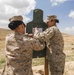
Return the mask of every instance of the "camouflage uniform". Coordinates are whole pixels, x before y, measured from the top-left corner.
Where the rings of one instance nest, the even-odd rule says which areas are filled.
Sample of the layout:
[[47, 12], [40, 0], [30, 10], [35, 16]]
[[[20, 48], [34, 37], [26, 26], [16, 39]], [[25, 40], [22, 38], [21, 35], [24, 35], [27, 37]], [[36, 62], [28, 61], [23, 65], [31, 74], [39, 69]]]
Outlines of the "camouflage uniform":
[[31, 38], [24, 34], [23, 34], [16, 33], [12, 34], [6, 37], [6, 57], [7, 59], [5, 67], [3, 71], [2, 75], [33, 75], [32, 70], [32, 56], [33, 50], [42, 50], [44, 47], [44, 43], [43, 45], [41, 41], [40, 43], [40, 41], [33, 38]]
[[54, 26], [53, 26], [49, 28], [48, 28], [44, 31], [40, 33], [37, 31], [35, 31], [34, 36], [36, 38], [38, 38], [45, 41], [47, 45], [47, 49], [48, 47], [46, 56], [47, 57], [50, 67], [51, 75], [63, 75], [65, 62], [65, 54], [63, 52], [64, 45], [64, 41], [62, 35], [56, 25]]

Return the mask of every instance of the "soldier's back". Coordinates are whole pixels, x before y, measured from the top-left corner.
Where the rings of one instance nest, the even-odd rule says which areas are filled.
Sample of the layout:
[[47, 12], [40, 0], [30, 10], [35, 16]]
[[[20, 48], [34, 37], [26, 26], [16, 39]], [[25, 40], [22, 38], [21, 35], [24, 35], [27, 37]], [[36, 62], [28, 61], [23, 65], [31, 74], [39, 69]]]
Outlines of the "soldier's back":
[[7, 56], [6, 60], [7, 58], [6, 65], [4, 71], [2, 75], [33, 75], [31, 67], [32, 65], [32, 60], [31, 62], [32, 58], [32, 47], [30, 46], [30, 42], [27, 41], [29, 41], [29, 37], [28, 39], [27, 36], [21, 34], [15, 33], [17, 34], [11, 34], [6, 37], [6, 58]]

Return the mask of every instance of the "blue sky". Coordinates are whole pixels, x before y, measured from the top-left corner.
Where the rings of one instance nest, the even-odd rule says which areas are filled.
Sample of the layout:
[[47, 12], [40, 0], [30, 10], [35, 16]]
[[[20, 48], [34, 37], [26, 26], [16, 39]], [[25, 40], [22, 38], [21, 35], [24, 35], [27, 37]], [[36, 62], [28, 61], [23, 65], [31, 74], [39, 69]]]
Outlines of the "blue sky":
[[74, 18], [70, 17], [69, 16], [70, 13], [73, 9], [74, 11], [74, 1], [73, 0], [69, 0], [62, 3], [63, 2], [58, 3], [58, 4], [53, 6], [51, 2], [48, 0], [36, 0], [36, 4], [37, 2], [36, 7], [36, 8], [40, 8], [41, 9], [44, 11], [44, 19], [46, 19], [47, 15], [51, 15], [54, 14], [58, 16], [56, 17], [60, 20], [60, 24], [59, 22], [58, 26], [62, 32], [65, 32], [73, 34], [74, 33], [74, 29], [73, 32], [67, 29], [72, 29], [73, 26], [74, 28]]
[[43, 19], [45, 20], [48, 14], [49, 15], [54, 15], [52, 14], [57, 15], [57, 17], [60, 21], [59, 25], [58, 23], [57, 25], [61, 31], [69, 34], [74, 34], [74, 0], [17, 0], [19, 1], [15, 0], [6, 0], [8, 1], [4, 0], [0, 0], [0, 6], [1, 4], [0, 11], [0, 16], [1, 20], [0, 21], [1, 21], [0, 26], [0, 28], [7, 28], [8, 23], [9, 23], [8, 19], [13, 16], [16, 15], [22, 15], [24, 18], [24, 22], [26, 23], [32, 20], [33, 18], [33, 10], [36, 9], [42, 9], [44, 13], [44, 16], [43, 14], [44, 18]]

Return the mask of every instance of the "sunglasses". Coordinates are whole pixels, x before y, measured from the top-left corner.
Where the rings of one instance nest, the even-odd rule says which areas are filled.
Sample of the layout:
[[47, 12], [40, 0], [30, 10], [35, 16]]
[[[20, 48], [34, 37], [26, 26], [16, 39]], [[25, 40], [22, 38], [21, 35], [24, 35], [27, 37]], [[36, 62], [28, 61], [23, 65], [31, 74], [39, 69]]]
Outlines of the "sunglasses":
[[[59, 20], [50, 20], [50, 22], [56, 21], [54, 22], [59, 23]], [[49, 23], [48, 21], [47, 23]]]
[[56, 20], [49, 20], [51, 21], [47, 22], [48, 23]]

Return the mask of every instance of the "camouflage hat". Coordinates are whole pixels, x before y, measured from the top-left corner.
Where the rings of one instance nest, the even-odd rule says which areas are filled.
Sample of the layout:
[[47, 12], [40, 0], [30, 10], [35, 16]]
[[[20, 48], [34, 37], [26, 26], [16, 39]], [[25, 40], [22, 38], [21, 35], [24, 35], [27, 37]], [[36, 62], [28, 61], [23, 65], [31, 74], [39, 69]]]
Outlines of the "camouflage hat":
[[9, 22], [8, 27], [12, 30], [16, 29], [17, 27], [23, 23], [24, 27], [25, 25], [23, 21], [23, 17], [20, 15], [18, 16], [14, 16], [9, 19], [10, 23]]
[[14, 16], [9, 19], [10, 22], [15, 21], [23, 21], [23, 17], [20, 15], [18, 16]]
[[57, 24], [58, 22], [59, 24], [59, 20], [58, 20], [56, 15], [51, 15], [46, 17], [48, 18], [45, 20], [46, 23], [52, 20], [55, 20]]

